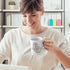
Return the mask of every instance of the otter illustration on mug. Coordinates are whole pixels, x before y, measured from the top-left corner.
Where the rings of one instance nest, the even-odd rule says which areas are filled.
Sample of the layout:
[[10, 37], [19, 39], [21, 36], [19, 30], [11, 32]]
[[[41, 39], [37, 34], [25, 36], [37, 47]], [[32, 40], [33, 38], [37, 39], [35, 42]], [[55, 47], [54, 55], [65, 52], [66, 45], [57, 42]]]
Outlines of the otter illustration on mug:
[[34, 37], [36, 38], [31, 38], [30, 42], [31, 44], [31, 50], [32, 54], [41, 54], [44, 48], [43, 45], [44, 39], [40, 37]]

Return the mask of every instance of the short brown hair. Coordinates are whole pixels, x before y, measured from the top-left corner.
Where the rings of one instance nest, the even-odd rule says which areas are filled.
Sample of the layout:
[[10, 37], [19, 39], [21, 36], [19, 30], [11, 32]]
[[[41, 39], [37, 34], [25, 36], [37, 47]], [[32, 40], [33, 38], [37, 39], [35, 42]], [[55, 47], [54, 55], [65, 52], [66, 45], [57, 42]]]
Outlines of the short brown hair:
[[20, 12], [24, 14], [25, 13], [32, 13], [34, 10], [38, 11], [42, 11], [43, 7], [43, 0], [21, 0], [20, 5]]

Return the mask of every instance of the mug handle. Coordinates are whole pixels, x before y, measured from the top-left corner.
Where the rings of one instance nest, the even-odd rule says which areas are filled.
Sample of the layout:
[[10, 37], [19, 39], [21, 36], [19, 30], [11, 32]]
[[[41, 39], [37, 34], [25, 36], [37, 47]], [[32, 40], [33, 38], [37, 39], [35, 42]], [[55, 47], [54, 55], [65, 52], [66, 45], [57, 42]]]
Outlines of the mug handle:
[[42, 41], [43, 42], [46, 40], [43, 38]]
[[[43, 37], [42, 40], [43, 45], [45, 40]], [[43, 47], [44, 49], [44, 46]]]

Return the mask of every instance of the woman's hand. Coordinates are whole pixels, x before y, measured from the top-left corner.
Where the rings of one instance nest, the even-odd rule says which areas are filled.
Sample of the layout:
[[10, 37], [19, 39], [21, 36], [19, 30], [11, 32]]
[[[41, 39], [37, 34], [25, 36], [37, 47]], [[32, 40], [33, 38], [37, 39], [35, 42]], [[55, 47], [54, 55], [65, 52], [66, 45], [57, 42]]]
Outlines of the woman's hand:
[[44, 48], [48, 50], [49, 52], [53, 53], [56, 57], [62, 64], [65, 68], [69, 68], [70, 66], [70, 57], [69, 57], [65, 54], [64, 53], [59, 47], [57, 47], [54, 41], [48, 38], [45, 38], [44, 44]]
[[59, 49], [56, 45], [54, 41], [48, 38], [45, 38], [44, 45], [45, 50], [46, 49], [50, 52], [55, 54]]

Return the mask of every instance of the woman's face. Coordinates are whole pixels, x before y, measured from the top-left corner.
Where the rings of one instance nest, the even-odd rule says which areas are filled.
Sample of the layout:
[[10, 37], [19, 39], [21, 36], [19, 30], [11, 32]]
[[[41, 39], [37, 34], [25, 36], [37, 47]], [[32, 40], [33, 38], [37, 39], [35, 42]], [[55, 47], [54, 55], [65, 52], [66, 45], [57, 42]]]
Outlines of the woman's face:
[[37, 27], [41, 26], [41, 17], [43, 14], [43, 12], [42, 11], [38, 11], [34, 10], [33, 13], [27, 13], [23, 14], [23, 22], [29, 27], [34, 29], [35, 28], [39, 28]]

